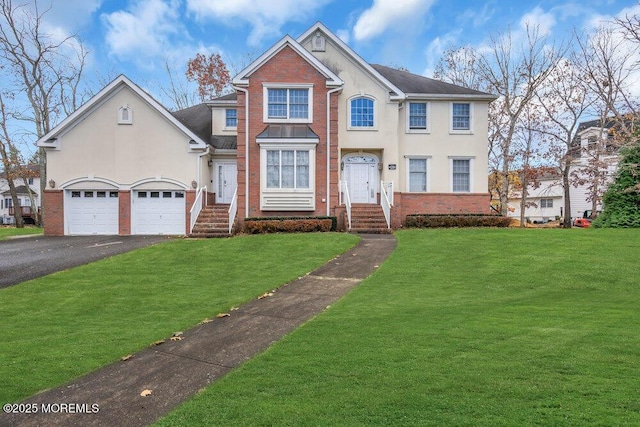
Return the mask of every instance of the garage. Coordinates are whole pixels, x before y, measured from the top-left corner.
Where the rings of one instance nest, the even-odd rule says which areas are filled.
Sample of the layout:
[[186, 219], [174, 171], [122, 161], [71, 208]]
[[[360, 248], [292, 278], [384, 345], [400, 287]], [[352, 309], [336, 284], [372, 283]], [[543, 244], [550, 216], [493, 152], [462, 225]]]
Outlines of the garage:
[[67, 222], [67, 234], [72, 235], [118, 235], [118, 191], [98, 190], [67, 190], [67, 205], [65, 210]]
[[132, 199], [133, 227], [133, 234], [144, 235], [156, 235], [160, 234], [169, 235], [184, 235], [186, 226], [185, 199], [185, 192], [172, 190], [143, 190], [134, 192]]

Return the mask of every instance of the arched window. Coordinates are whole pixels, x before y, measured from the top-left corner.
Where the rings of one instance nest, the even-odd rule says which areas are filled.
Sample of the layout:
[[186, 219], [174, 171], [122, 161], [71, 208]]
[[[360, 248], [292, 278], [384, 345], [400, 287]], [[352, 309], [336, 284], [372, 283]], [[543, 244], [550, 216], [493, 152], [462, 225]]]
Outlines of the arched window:
[[127, 105], [123, 106], [121, 106], [118, 111], [118, 124], [132, 124], [132, 109]]
[[361, 96], [350, 99], [350, 128], [355, 129], [371, 129], [375, 127], [375, 103], [373, 98]]

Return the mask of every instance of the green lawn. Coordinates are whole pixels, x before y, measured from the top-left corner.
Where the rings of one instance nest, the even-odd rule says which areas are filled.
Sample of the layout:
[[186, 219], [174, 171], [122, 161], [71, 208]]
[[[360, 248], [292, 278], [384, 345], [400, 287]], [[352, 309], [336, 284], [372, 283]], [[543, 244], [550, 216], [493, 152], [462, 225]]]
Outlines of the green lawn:
[[355, 244], [359, 238], [352, 235], [336, 233], [315, 233], [251, 236], [205, 240], [174, 240], [0, 290], [0, 318], [2, 334], [0, 341], [0, 402], [5, 403], [16, 401], [47, 388], [61, 384], [140, 349], [229, 309], [309, 272]]
[[0, 241], [9, 237], [16, 236], [36, 234], [43, 234], [43, 229], [38, 227], [27, 227], [23, 228], [7, 227], [0, 227]]
[[160, 426], [252, 425], [345, 425], [421, 425], [510, 426], [535, 425], [581, 426], [586, 425], [640, 425], [640, 230], [482, 229], [455, 229], [447, 230], [410, 230], [397, 232], [398, 248], [377, 272], [339, 302], [263, 353], [217, 382], [159, 422]]

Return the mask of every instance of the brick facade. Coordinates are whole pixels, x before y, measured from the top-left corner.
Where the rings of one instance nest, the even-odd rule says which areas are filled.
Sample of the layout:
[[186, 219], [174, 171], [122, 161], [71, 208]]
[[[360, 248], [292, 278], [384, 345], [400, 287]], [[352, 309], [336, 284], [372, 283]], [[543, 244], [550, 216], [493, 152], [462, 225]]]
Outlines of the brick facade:
[[[338, 139], [337, 135], [338, 111], [338, 94], [332, 94], [330, 99], [331, 141], [330, 147], [331, 169], [327, 172], [327, 96], [326, 77], [320, 73], [294, 50], [287, 46], [251, 75], [248, 87], [249, 113], [248, 139], [245, 130], [246, 123], [245, 100], [245, 93], [239, 90], [237, 95], [238, 137], [237, 165], [238, 173], [238, 217], [242, 223], [244, 217], [271, 216], [318, 216], [333, 212], [338, 203], [338, 195], [336, 191], [338, 187]], [[264, 104], [263, 85], [272, 83], [295, 84], [313, 84], [313, 101], [312, 122], [308, 125], [319, 138], [315, 151], [315, 211], [292, 212], [262, 211], [260, 207], [261, 188], [260, 175], [260, 147], [256, 141], [257, 135], [264, 131], [267, 125], [263, 118]], [[330, 174], [332, 194], [327, 197], [327, 173]], [[249, 176], [248, 195], [246, 187], [247, 168], [246, 159], [248, 149]], [[249, 202], [247, 213], [246, 208], [247, 197]]]
[[119, 235], [131, 235], [131, 191], [119, 191], [118, 197], [119, 211], [119, 216], [118, 223]]
[[490, 214], [490, 193], [424, 193], [420, 194], [416, 193], [394, 193], [394, 206], [392, 209], [392, 228], [398, 228], [404, 224], [407, 215], [414, 214]]
[[60, 236], [64, 235], [64, 190], [45, 190], [43, 197], [43, 208], [45, 224], [44, 227], [44, 234], [48, 236]]

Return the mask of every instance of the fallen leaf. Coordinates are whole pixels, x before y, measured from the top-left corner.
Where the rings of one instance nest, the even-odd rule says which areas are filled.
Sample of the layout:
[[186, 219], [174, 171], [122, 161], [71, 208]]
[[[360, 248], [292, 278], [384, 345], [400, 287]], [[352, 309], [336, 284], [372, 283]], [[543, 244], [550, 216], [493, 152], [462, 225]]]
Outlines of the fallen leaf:
[[235, 311], [239, 309], [239, 307], [233, 307], [229, 310], [231, 311]]
[[166, 340], [159, 340], [157, 341], [156, 341], [152, 344], [155, 346], [160, 345], [166, 342], [164, 341]]
[[258, 299], [262, 299], [273, 296], [274, 295], [273, 292], [268, 292], [258, 297]]
[[177, 331], [179, 332], [175, 332], [172, 336], [174, 337], [178, 337], [183, 335], [183, 332], [181, 331]]
[[127, 361], [133, 358], [133, 355], [131, 354], [125, 356], [120, 359], [122, 361]]
[[144, 397], [148, 396], [152, 394], [152, 390], [148, 389], [146, 389], [141, 392], [140, 396]]
[[218, 318], [230, 317], [230, 314], [228, 313], [220, 313], [215, 317]]
[[212, 319], [207, 318], [205, 319], [204, 320], [200, 322], [200, 324], [204, 324], [212, 322]]
[[183, 337], [181, 336], [173, 336], [169, 339], [172, 341], [179, 341], [183, 339]]

